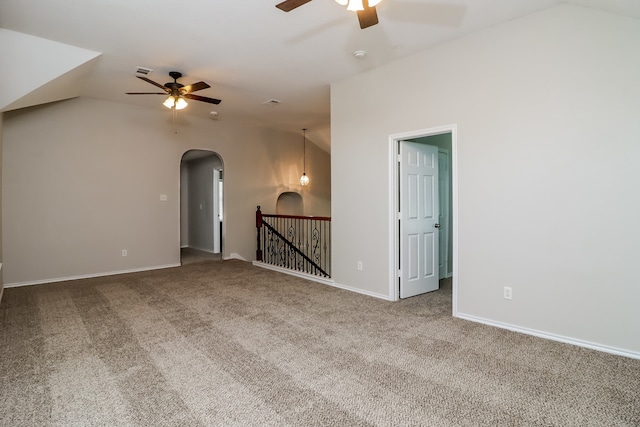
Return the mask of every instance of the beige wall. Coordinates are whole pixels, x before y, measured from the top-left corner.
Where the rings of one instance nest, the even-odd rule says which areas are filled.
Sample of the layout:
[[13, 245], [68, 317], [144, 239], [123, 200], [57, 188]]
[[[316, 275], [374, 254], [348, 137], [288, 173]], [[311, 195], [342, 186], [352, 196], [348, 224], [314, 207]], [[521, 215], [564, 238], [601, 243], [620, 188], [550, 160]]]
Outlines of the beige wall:
[[[638, 269], [640, 229], [638, 225], [640, 166], [640, 85], [640, 21], [566, 5], [506, 23], [332, 85], [332, 151], [333, 277], [339, 284], [379, 295], [388, 295], [390, 271], [394, 263], [389, 259], [390, 232], [389, 135], [455, 124], [458, 130], [458, 315], [606, 349], [640, 355], [637, 327], [640, 323]], [[513, 301], [503, 299], [503, 286], [513, 287]], [[364, 271], [356, 271], [356, 260], [363, 260]]]
[[[295, 134], [179, 115], [175, 134], [169, 110], [146, 108], [82, 98], [5, 113], [4, 131], [3, 206], [3, 231], [5, 284], [40, 282], [72, 277], [175, 265], [180, 261], [180, 160], [185, 151], [196, 148], [214, 150], [223, 159], [225, 167], [225, 234], [224, 257], [255, 258], [255, 206], [262, 205], [265, 211], [275, 211], [277, 196], [283, 191], [300, 191], [300, 185], [290, 175], [301, 173], [302, 163], [299, 135]], [[318, 150], [318, 160], [307, 160], [309, 170], [328, 178], [317, 180], [312, 188], [301, 191], [311, 211], [329, 212], [330, 194], [328, 154]], [[167, 202], [160, 201], [160, 194], [167, 194]], [[128, 257], [121, 257], [121, 249], [127, 249]]]

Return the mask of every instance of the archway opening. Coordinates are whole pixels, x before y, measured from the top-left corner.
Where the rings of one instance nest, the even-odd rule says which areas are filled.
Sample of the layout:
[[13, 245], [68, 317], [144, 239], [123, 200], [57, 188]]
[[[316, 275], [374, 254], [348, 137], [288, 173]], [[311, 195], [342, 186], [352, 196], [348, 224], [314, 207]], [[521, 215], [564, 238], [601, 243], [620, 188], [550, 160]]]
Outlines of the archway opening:
[[215, 152], [206, 150], [189, 150], [183, 154], [181, 159], [180, 176], [180, 232], [181, 264], [186, 264], [201, 261], [222, 259], [224, 226], [223, 217], [224, 208], [223, 197], [223, 162], [220, 156]]

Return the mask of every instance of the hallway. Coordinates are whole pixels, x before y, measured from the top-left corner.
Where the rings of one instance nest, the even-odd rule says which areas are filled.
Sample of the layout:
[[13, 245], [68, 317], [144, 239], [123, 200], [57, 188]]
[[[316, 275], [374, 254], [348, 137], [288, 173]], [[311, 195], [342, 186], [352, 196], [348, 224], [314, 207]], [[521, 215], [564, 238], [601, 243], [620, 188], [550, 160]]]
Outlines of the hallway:
[[202, 251], [192, 248], [186, 247], [181, 249], [181, 265], [186, 265], [205, 262], [216, 261], [222, 261], [222, 254], [220, 253], [216, 254], [204, 251]]

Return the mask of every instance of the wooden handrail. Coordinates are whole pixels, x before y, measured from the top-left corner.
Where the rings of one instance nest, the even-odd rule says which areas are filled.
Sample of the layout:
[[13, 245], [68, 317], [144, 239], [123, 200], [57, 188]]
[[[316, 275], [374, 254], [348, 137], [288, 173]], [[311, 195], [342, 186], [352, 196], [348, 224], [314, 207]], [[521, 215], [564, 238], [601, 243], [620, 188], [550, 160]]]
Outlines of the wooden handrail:
[[[315, 216], [306, 216], [292, 215], [270, 214], [265, 214], [261, 213], [261, 217], [281, 218], [296, 219], [308, 219], [312, 220], [331, 221], [331, 217]], [[258, 211], [260, 207], [261, 206], [258, 206]]]

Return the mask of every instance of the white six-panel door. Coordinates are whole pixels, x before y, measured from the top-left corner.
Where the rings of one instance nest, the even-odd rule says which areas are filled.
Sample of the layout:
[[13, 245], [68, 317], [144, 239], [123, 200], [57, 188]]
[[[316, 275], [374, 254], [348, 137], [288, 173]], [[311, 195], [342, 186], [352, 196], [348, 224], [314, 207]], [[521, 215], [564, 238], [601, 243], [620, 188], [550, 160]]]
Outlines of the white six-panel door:
[[400, 298], [405, 298], [439, 289], [438, 234], [437, 226], [439, 210], [438, 201], [438, 148], [433, 146], [405, 141], [400, 141], [400, 251]]

